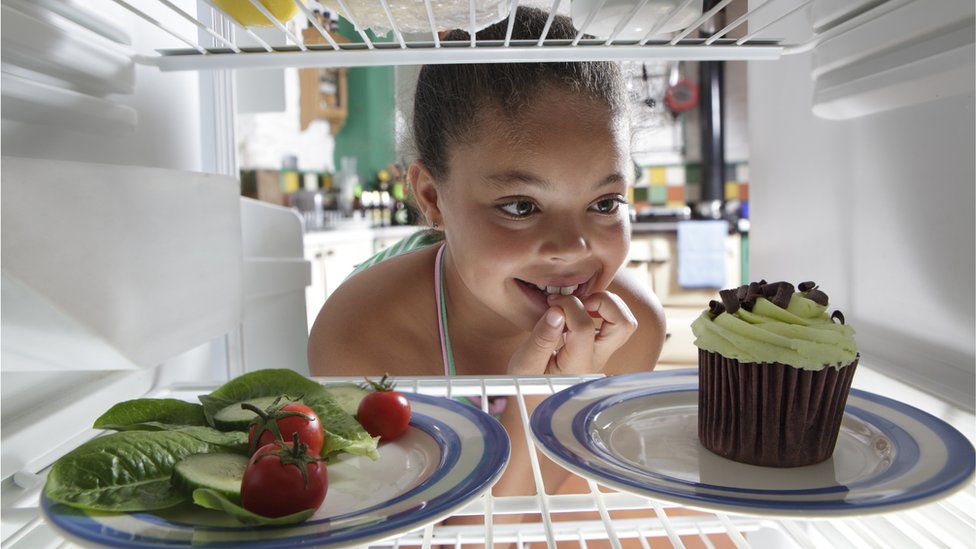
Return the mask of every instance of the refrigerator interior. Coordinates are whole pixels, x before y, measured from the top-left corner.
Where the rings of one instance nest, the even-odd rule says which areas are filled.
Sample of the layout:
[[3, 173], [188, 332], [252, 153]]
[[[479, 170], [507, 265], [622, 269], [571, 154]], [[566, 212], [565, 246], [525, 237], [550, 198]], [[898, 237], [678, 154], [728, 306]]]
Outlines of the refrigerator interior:
[[[444, 44], [435, 33], [400, 31], [383, 2], [361, 2], [375, 7], [363, 23], [393, 28], [392, 41], [339, 44], [303, 4], [297, 21], [312, 21], [327, 43], [303, 45], [294, 21], [260, 37], [233, 23], [208, 1], [3, 1], [3, 298], [2, 429], [3, 547], [72, 546], [40, 518], [37, 500], [46, 468], [60, 455], [95, 435], [90, 422], [113, 402], [144, 395], [189, 398], [239, 373], [272, 364], [304, 372], [305, 300], [310, 268], [302, 256], [302, 224], [296, 212], [240, 198], [234, 150], [234, 69], [568, 59], [748, 60], [752, 238], [751, 271], [770, 279], [802, 280], [813, 272], [858, 329], [863, 365], [854, 386], [896, 398], [939, 416], [974, 441], [974, 329], [974, 128], [974, 7], [971, 2], [875, 1], [862, 2], [779, 0], [746, 3], [726, 0], [662, 38], [653, 27], [635, 36], [625, 15], [599, 39], [579, 38], [571, 43]], [[974, 546], [976, 491], [971, 483], [951, 498], [913, 509], [864, 517], [823, 520], [788, 519], [714, 512], [689, 513], [679, 505], [602, 490], [590, 481], [588, 493], [530, 498], [482, 498], [460, 512], [471, 515], [539, 511], [539, 521], [522, 526], [431, 526], [378, 544], [424, 546], [487, 541], [600, 543], [639, 539], [643, 546]], [[581, 379], [484, 381], [403, 380], [408, 391], [442, 394], [548, 394], [569, 386]], [[696, 37], [723, 7], [738, 9], [707, 39]], [[526, 3], [570, 13], [570, 2], [496, 2], [499, 13]], [[564, 522], [553, 518], [586, 509], [592, 518]], [[54, 415], [31, 406], [38, 399], [53, 403]], [[36, 441], [38, 425], [52, 435]], [[639, 517], [618, 520], [620, 509]], [[649, 2], [635, 2], [631, 15]]]

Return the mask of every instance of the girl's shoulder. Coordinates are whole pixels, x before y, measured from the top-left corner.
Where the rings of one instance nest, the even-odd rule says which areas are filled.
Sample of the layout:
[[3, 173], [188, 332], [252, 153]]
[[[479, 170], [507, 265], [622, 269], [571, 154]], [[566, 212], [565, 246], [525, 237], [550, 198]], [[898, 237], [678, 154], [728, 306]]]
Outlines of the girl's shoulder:
[[648, 314], [660, 314], [663, 318], [663, 309], [659, 300], [646, 282], [640, 280], [634, 275], [623, 269], [621, 269], [615, 276], [608, 289], [622, 298], [631, 306], [635, 306]]
[[435, 247], [417, 250], [393, 257], [352, 275], [337, 288], [322, 307], [309, 335], [309, 367], [313, 375], [427, 375], [439, 373], [435, 371], [425, 371], [431, 361], [422, 359], [433, 349], [435, 358], [438, 347], [433, 275]]
[[619, 296], [627, 305], [637, 320], [638, 328], [628, 341], [614, 356], [608, 365], [612, 370], [607, 374], [614, 374], [635, 371], [648, 371], [656, 365], [666, 338], [666, 323], [664, 311], [659, 299], [648, 286], [626, 271], [620, 270], [608, 290]]

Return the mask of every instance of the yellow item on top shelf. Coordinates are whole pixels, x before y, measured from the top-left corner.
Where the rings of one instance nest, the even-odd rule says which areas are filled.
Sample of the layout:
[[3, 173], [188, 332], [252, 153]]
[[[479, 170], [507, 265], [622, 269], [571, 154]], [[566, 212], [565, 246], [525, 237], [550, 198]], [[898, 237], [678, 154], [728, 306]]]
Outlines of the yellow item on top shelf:
[[287, 194], [291, 194], [296, 192], [299, 190], [300, 180], [299, 172], [294, 171], [282, 171], [282, 190]]
[[[274, 24], [248, 0], [214, 0], [214, 4], [242, 25], [249, 27], [270, 27]], [[276, 18], [283, 24], [298, 14], [299, 8], [293, 0], [260, 0], [261, 4]]]

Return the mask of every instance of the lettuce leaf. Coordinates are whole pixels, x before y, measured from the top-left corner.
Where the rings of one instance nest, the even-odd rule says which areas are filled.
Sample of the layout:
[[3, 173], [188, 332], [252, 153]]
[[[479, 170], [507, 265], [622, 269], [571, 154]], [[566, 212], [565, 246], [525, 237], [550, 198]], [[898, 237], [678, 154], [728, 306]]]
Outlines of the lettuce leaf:
[[116, 404], [94, 421], [93, 427], [97, 429], [116, 430], [147, 430], [144, 425], [151, 422], [164, 424], [188, 426], [209, 426], [202, 405], [175, 399], [158, 399], [142, 398], [121, 402]]
[[314, 395], [324, 391], [323, 386], [292, 370], [284, 369], [266, 369], [247, 373], [230, 380], [209, 394], [199, 396], [208, 423], [213, 427], [213, 416], [225, 407], [260, 397], [277, 396], [285, 394], [293, 397]]
[[175, 431], [184, 433], [205, 442], [214, 444], [236, 453], [246, 453], [248, 449], [247, 432], [225, 432], [210, 427], [207, 423], [202, 405], [174, 399], [157, 399], [143, 398], [121, 402], [115, 405], [95, 420], [93, 428], [120, 431]]
[[118, 512], [144, 511], [167, 508], [185, 500], [184, 496], [172, 487], [170, 480], [174, 464], [187, 455], [222, 451], [221, 447], [177, 431], [123, 431], [92, 439], [65, 455], [54, 464], [46, 480], [45, 493], [51, 500], [83, 509]]
[[267, 369], [247, 373], [229, 381], [209, 394], [200, 396], [204, 413], [209, 423], [213, 425], [213, 415], [226, 407], [257, 398], [286, 394], [295, 397], [300, 396], [302, 402], [314, 410], [321, 420], [325, 433], [325, 444], [322, 453], [324, 457], [340, 452], [347, 452], [368, 457], [374, 460], [378, 458], [377, 446], [380, 439], [370, 436], [354, 417], [347, 413], [323, 385], [311, 380], [292, 370], [284, 369]]
[[324, 426], [325, 438], [321, 457], [327, 457], [340, 452], [346, 452], [356, 455], [366, 456], [373, 460], [378, 459], [377, 446], [379, 442], [379, 437], [372, 437], [355, 418], [347, 413], [331, 394], [325, 391], [323, 393], [303, 398], [304, 403], [315, 411]]
[[202, 488], [192, 491], [193, 502], [202, 507], [225, 512], [244, 524], [251, 525], [287, 525], [303, 522], [313, 515], [316, 509], [310, 509], [279, 517], [267, 517], [251, 512], [227, 498], [215, 490]]

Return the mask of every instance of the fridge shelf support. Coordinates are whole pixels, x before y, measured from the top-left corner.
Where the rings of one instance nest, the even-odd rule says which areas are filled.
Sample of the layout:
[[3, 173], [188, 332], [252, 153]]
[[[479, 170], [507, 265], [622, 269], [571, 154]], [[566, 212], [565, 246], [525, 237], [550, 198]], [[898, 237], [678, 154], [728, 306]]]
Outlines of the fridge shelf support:
[[481, 44], [475, 47], [451, 47], [455, 44], [441, 42], [442, 47], [436, 48], [426, 43], [413, 43], [407, 48], [378, 47], [373, 49], [365, 49], [354, 44], [341, 46], [340, 50], [308, 47], [306, 51], [299, 51], [292, 47], [282, 47], [273, 52], [243, 51], [240, 55], [223, 50], [212, 50], [206, 55], [192, 55], [185, 51], [169, 50], [159, 57], [140, 57], [139, 62], [156, 65], [164, 71], [226, 69], [258, 69], [288, 67], [304, 68], [313, 67], [352, 67], [423, 64], [508, 62], [547, 62], [624, 60], [645, 61], [654, 59], [667, 60], [706, 60], [719, 59], [731, 61], [774, 60], [781, 57], [784, 49], [779, 45], [767, 43], [745, 46], [735, 45], [734, 41], [724, 44], [703, 46], [701, 39], [672, 45], [586, 45], [568, 46], [547, 41], [545, 46]]
[[[136, 4], [129, 0], [112, 0], [191, 47], [174, 49], [161, 47], [137, 58], [164, 71], [301, 67], [343, 67], [437, 63], [500, 62], [537, 62], [579, 60], [775, 60], [782, 56], [807, 52], [823, 42], [853, 30], [875, 18], [918, 0], [877, 0], [864, 3], [821, 21], [816, 19], [814, 0], [768, 0], [760, 3], [741, 0], [723, 0], [681, 28], [661, 34], [671, 20], [694, 2], [685, 0], [659, 19], [639, 40], [622, 32], [632, 26], [649, 0], [636, 1], [608, 34], [593, 38], [589, 37], [605, 3], [596, 1], [584, 18], [574, 13], [579, 33], [572, 41], [534, 40], [529, 43], [475, 41], [445, 42], [437, 31], [408, 32], [398, 24], [387, 0], [352, 2], [338, 0], [339, 14], [352, 24], [360, 40], [355, 43], [340, 43], [323, 24], [317, 12], [300, 0], [294, 0], [300, 14], [289, 22], [271, 18], [273, 25], [259, 31], [242, 25], [209, 0], [196, 19], [169, 0]], [[385, 20], [378, 23], [391, 31], [381, 36], [366, 32], [367, 23], [357, 20], [350, 6], [360, 10], [366, 5], [381, 9]], [[153, 15], [153, 9], [176, 11], [179, 19], [190, 19], [199, 31], [197, 42], [160, 22], [174, 18]], [[803, 17], [810, 21], [808, 34], [785, 39], [769, 30], [785, 19]], [[507, 18], [520, 5], [544, 6], [554, 13], [569, 13], [570, 1], [512, 0], [501, 3]], [[442, 30], [447, 27], [438, 23], [431, 0], [416, 8], [432, 29]], [[312, 26], [326, 39], [322, 45], [304, 44], [299, 29]], [[476, 0], [471, 0], [468, 30], [480, 28], [475, 24]], [[272, 14], [257, 0], [249, 0], [265, 17]]]

